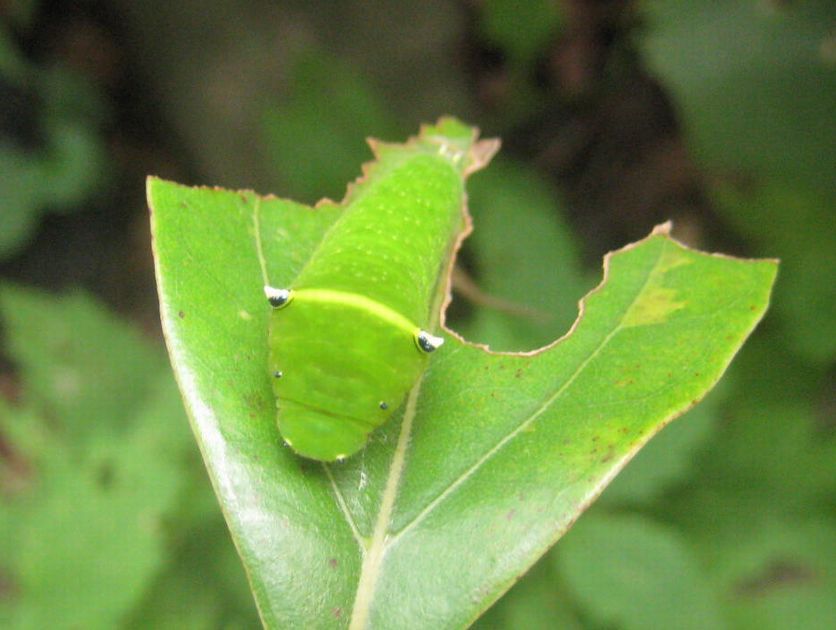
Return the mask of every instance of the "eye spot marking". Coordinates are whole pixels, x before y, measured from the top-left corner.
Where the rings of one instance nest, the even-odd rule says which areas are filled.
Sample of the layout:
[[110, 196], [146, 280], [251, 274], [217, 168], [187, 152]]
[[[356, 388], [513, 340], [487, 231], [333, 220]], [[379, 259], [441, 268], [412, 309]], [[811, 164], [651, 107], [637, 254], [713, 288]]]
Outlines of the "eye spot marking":
[[416, 343], [419, 349], [427, 353], [433, 352], [437, 349], [444, 343], [444, 339], [440, 337], [432, 335], [426, 331], [420, 330], [415, 338]]
[[292, 299], [292, 292], [288, 289], [280, 289], [265, 285], [264, 292], [270, 305], [275, 309], [278, 309], [288, 305]]

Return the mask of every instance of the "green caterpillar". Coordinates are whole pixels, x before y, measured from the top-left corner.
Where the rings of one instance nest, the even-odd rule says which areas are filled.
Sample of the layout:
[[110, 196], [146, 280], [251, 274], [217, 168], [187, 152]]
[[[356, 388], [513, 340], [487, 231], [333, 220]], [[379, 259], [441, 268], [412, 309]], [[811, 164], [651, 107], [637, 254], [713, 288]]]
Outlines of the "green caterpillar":
[[444, 339], [432, 333], [439, 324], [439, 311], [447, 290], [446, 281], [455, 250], [470, 224], [465, 209], [464, 177], [487, 161], [498, 145], [490, 141], [475, 142], [475, 131], [448, 118], [404, 145], [373, 144], [378, 160], [363, 180], [347, 194], [344, 211], [324, 236], [315, 252], [289, 287], [264, 287], [272, 309], [269, 325], [269, 367], [277, 402], [278, 429], [287, 444], [299, 455], [322, 461], [340, 460], [362, 449], [372, 431], [392, 416], [427, 366], [428, 355], [442, 345]]

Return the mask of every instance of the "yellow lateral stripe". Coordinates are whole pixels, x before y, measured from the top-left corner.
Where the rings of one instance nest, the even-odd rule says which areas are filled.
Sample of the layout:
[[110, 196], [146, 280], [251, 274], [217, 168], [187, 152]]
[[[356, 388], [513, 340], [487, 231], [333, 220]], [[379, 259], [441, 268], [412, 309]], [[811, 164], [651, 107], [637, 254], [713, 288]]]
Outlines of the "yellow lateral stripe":
[[398, 312], [374, 300], [355, 293], [326, 289], [300, 289], [292, 291], [293, 301], [300, 300], [307, 302], [316, 302], [330, 304], [339, 304], [365, 311], [403, 330], [408, 334], [415, 335], [419, 332], [420, 328]]

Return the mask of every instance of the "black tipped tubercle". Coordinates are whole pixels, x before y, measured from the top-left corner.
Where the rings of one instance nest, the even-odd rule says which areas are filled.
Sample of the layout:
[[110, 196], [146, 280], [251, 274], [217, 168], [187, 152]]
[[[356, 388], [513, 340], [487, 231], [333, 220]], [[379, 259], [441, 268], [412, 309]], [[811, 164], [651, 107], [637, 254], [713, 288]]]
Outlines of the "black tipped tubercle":
[[440, 337], [432, 335], [428, 332], [421, 330], [416, 337], [416, 342], [419, 348], [425, 352], [430, 353], [436, 350], [444, 343], [444, 339]]
[[275, 309], [285, 306], [291, 301], [291, 291], [288, 289], [279, 289], [265, 285], [264, 290], [265, 294], [270, 305]]

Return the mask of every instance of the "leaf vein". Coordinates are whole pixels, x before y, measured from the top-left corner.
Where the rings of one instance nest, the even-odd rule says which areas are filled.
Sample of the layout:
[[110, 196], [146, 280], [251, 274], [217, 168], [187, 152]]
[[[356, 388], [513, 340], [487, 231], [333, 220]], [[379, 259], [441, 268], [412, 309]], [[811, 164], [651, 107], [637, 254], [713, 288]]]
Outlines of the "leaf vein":
[[368, 540], [360, 533], [352, 514], [349, 509], [344, 497], [337, 484], [329, 465], [324, 461], [322, 465], [325, 472], [328, 477], [334, 493], [336, 501], [346, 520], [363, 554], [365, 554], [368, 546]]

